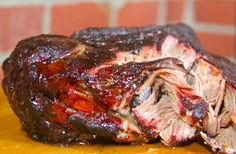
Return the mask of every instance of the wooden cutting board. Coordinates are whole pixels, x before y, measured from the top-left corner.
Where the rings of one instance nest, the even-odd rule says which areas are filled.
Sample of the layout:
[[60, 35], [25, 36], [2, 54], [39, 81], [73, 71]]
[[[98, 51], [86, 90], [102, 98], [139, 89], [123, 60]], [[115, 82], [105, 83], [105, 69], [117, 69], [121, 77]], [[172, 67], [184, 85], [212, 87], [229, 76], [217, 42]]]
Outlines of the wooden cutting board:
[[134, 153], [142, 154], [146, 153], [151, 154], [168, 154], [172, 153], [177, 154], [199, 154], [199, 153], [203, 154], [212, 153], [203, 146], [197, 143], [192, 144], [174, 148], [166, 147], [161, 143], [148, 144], [142, 145], [75, 145], [67, 147], [63, 147], [58, 145], [46, 144], [30, 139], [21, 128], [21, 126], [18, 119], [11, 109], [3, 92], [0, 87], [0, 154], [16, 153], [17, 154], [25, 153], [30, 154], [61, 154], [88, 154], [86, 153], [101, 154], [99, 153], [107, 154], [111, 153], [112, 154], [136, 154]]

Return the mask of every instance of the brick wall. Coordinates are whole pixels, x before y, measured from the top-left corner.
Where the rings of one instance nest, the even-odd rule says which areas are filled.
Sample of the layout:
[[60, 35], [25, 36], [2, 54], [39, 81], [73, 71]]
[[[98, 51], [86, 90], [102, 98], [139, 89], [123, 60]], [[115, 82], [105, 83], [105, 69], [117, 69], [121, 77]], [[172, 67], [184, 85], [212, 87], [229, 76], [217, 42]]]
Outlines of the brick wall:
[[[156, 24], [164, 24], [178, 22], [183, 22], [188, 24], [196, 30], [197, 35], [202, 43], [204, 48], [211, 52], [228, 58], [235, 59], [236, 51], [236, 0], [0, 0], [0, 64], [7, 57], [14, 48], [18, 41], [29, 36], [36, 35], [43, 33], [54, 33], [68, 35], [75, 31], [92, 26], [134, 26]], [[0, 81], [1, 79], [2, 73], [0, 68]]]

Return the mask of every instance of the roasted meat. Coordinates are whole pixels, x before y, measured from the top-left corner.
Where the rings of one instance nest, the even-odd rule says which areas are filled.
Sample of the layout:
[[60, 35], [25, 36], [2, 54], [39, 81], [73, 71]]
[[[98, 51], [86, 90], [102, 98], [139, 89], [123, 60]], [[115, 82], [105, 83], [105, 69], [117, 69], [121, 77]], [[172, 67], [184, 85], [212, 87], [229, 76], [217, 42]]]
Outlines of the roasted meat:
[[70, 37], [54, 35], [40, 35], [20, 41], [10, 56], [3, 63], [4, 76], [2, 86], [12, 108], [19, 118], [23, 128], [30, 137], [44, 142], [65, 144], [76, 143], [86, 143], [102, 141], [110, 141], [131, 143], [136, 142], [148, 142], [160, 138], [165, 145], [174, 146], [196, 138], [200, 139], [210, 146], [214, 152], [221, 152], [232, 153], [236, 152], [236, 108], [236, 65], [228, 60], [211, 54], [202, 49], [192, 29], [182, 23], [163, 26], [153, 26], [133, 28], [89, 28], [75, 33]]

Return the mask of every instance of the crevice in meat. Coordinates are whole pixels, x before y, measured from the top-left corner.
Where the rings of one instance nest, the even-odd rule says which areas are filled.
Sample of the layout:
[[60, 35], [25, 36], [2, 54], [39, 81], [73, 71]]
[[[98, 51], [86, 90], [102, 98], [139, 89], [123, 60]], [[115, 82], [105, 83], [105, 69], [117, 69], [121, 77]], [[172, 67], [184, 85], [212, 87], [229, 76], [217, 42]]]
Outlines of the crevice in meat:
[[5, 93], [13, 109], [19, 118], [24, 130], [33, 138], [44, 142], [68, 144], [75, 142], [88, 143], [95, 140], [102, 140], [106, 138], [118, 142], [147, 142], [160, 137], [164, 144], [172, 146], [193, 138], [199, 133], [203, 140], [216, 151], [231, 153], [236, 152], [235, 140], [236, 134], [235, 128], [236, 122], [236, 65], [225, 59], [211, 54], [202, 49], [192, 29], [182, 23], [163, 26], [153, 26], [130, 28], [121, 27], [117, 28], [89, 28], [75, 33], [70, 37], [55, 35], [40, 35], [20, 41], [11, 55], [3, 64], [4, 78], [2, 84]]
[[[201, 98], [198, 99], [199, 102], [193, 101], [192, 96], [188, 97], [188, 93], [183, 92], [179, 94], [180, 89], [188, 89], [188, 85], [181, 76], [183, 77], [185, 73], [174, 70], [162, 69], [164, 70], [159, 70], [151, 74], [148, 79], [138, 91], [134, 94], [131, 103], [135, 104], [132, 109], [136, 117], [138, 122], [143, 130], [145, 131], [149, 138], [154, 139], [160, 136], [164, 144], [172, 146], [195, 137], [196, 127], [195, 129], [193, 119], [197, 117], [197, 113], [199, 117], [199, 121], [205, 117], [204, 113], [207, 109], [206, 104], [201, 106], [200, 104]], [[195, 105], [199, 107], [199, 112], [198, 114], [196, 108], [189, 108], [186, 106], [192, 106], [190, 105], [195, 102]], [[189, 101], [182, 101], [187, 100]], [[185, 103], [188, 102], [189, 104]]]

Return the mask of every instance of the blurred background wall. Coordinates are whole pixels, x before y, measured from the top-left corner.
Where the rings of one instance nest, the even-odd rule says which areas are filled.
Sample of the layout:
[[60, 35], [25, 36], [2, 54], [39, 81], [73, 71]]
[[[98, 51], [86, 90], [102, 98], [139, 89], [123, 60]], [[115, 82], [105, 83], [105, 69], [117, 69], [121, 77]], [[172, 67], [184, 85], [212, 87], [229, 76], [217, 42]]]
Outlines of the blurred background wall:
[[[132, 26], [151, 25], [156, 24], [163, 25], [168, 23], [183, 22], [188, 24], [195, 29], [197, 35], [205, 49], [216, 54], [235, 60], [236, 54], [236, 0], [0, 0], [0, 64], [2, 64], [3, 60], [11, 53], [18, 41], [27, 37], [44, 33], [53, 33], [67, 35], [87, 27], [106, 26]], [[2, 78], [2, 72], [0, 68], [0, 82]]]

